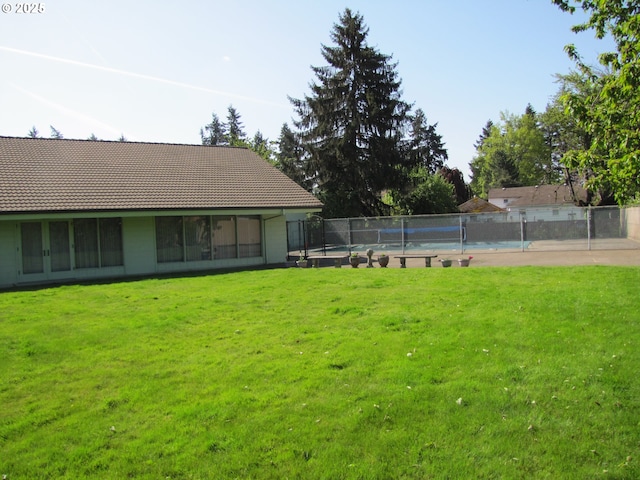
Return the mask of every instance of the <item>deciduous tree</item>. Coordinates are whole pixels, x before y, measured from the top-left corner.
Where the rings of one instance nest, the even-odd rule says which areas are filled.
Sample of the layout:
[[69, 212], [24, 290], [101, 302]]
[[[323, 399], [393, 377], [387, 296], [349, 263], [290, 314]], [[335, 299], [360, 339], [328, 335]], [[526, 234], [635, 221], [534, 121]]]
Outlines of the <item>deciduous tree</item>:
[[558, 172], [553, 168], [550, 148], [545, 141], [544, 135], [538, 121], [538, 114], [528, 105], [524, 115], [520, 116], [506, 113], [501, 113], [501, 123], [490, 125], [490, 133], [486, 135], [486, 126], [483, 132], [482, 141], [478, 143], [477, 154], [470, 164], [473, 176], [471, 186], [474, 192], [485, 198], [491, 188], [527, 186], [556, 183], [559, 178]]
[[454, 189], [454, 195], [457, 206], [465, 202], [471, 198], [471, 188], [465, 183], [463, 174], [459, 169], [455, 168], [451, 169], [445, 165], [438, 170], [438, 174], [444, 178], [449, 183], [453, 185]]
[[616, 51], [601, 54], [599, 59], [605, 73], [600, 75], [596, 69], [583, 61], [574, 45], [565, 46], [567, 52], [590, 83], [589, 93], [585, 95], [567, 94], [564, 99], [576, 121], [591, 137], [589, 148], [585, 150], [572, 150], [565, 158], [569, 165], [589, 174], [588, 183], [592, 190], [612, 191], [615, 199], [621, 205], [633, 199], [637, 199], [640, 191], [640, 95], [640, 0], [552, 0], [561, 10], [573, 13], [578, 7], [589, 15], [588, 20], [573, 27], [574, 32], [594, 30], [597, 38], [608, 36], [615, 42]]
[[410, 188], [400, 195], [394, 194], [392, 195], [396, 208], [397, 213], [407, 215], [432, 214], [441, 214], [458, 212], [453, 185], [445, 180], [443, 176], [436, 174], [431, 174], [425, 167], [421, 166], [412, 171], [407, 180], [411, 184]]

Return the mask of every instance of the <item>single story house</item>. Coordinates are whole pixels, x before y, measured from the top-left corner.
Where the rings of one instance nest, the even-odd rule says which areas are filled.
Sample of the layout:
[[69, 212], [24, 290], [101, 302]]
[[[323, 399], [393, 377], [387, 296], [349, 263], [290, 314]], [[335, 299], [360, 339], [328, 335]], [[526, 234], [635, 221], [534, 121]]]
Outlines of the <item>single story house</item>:
[[286, 218], [287, 214], [320, 212], [321, 202], [255, 153], [245, 148], [149, 143], [0, 137], [0, 288], [24, 284], [71, 281], [183, 272], [284, 263], [287, 253]]

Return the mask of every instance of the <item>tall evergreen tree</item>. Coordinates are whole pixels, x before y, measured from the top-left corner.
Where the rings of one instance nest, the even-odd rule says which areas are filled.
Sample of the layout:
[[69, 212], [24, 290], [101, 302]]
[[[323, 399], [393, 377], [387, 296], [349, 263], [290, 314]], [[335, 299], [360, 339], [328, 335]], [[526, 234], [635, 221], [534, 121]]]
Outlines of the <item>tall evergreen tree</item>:
[[226, 135], [228, 144], [232, 146], [245, 146], [246, 135], [243, 129], [243, 124], [241, 121], [241, 116], [231, 104], [228, 108], [227, 121], [227, 131]]
[[277, 163], [277, 167], [290, 178], [310, 192], [312, 188], [312, 184], [306, 176], [303, 157], [304, 153], [301, 145], [295, 134], [290, 128], [286, 122], [281, 128], [280, 136], [277, 142], [278, 150], [276, 155]]
[[33, 126], [29, 132], [28, 135], [29, 138], [39, 138], [39, 132], [35, 126]]
[[425, 167], [430, 174], [436, 173], [444, 164], [448, 158], [448, 154], [440, 135], [436, 133], [436, 129], [437, 123], [433, 125], [429, 125], [425, 114], [422, 109], [417, 109], [415, 113], [410, 118], [409, 156], [412, 164]]
[[213, 113], [211, 122], [200, 129], [200, 133], [202, 144], [212, 146], [219, 145], [223, 145], [227, 143], [226, 134], [227, 134], [226, 125], [222, 122], [220, 120], [217, 114]]
[[64, 138], [61, 132], [54, 127], [50, 125], [51, 134], [50, 137], [54, 139], [62, 139]]
[[367, 44], [368, 29], [365, 25], [362, 16], [346, 9], [332, 29], [330, 36], [335, 46], [322, 45], [321, 52], [328, 65], [311, 67], [317, 81], [310, 85], [311, 93], [302, 99], [290, 99], [298, 116], [295, 126], [300, 130], [302, 142], [308, 155], [307, 176], [315, 182], [327, 216], [373, 216], [386, 213], [387, 209], [381, 198], [381, 192], [402, 184], [403, 168], [408, 162], [401, 149], [402, 131], [410, 106], [401, 99], [401, 83], [395, 70], [397, 64], [391, 62], [391, 57], [383, 54]]
[[482, 146], [487, 138], [491, 135], [492, 128], [494, 125], [492, 120], [488, 120], [483, 129], [478, 139], [474, 144], [474, 149], [479, 150]]
[[270, 142], [268, 138], [265, 138], [259, 130], [254, 134], [253, 139], [248, 142], [244, 142], [247, 147], [272, 164], [276, 163], [275, 153], [272, 147], [272, 142]]

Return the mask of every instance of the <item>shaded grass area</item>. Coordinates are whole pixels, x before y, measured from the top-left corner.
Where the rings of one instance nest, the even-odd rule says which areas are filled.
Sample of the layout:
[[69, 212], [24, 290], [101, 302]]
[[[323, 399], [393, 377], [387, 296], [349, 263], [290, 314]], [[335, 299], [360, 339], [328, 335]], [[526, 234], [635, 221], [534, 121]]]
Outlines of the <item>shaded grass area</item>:
[[70, 286], [0, 294], [0, 473], [11, 479], [25, 478], [640, 478], [637, 453], [640, 446], [639, 323], [640, 268], [590, 266], [561, 268], [405, 269], [293, 269], [236, 273], [195, 278], [155, 280], [92, 286]]

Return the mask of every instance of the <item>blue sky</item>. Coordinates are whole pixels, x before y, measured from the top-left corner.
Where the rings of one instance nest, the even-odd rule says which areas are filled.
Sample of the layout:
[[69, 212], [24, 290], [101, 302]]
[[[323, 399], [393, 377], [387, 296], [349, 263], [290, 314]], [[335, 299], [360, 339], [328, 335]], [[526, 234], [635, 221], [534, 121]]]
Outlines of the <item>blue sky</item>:
[[59, 0], [42, 2], [44, 13], [16, 13], [17, 3], [8, 3], [12, 12], [0, 14], [0, 135], [26, 136], [33, 125], [48, 138], [51, 124], [67, 138], [88, 138], [92, 133], [104, 140], [115, 140], [122, 134], [131, 141], [200, 144], [199, 129], [210, 121], [212, 111], [224, 120], [231, 103], [241, 115], [247, 135], [252, 136], [259, 129], [265, 137], [276, 141], [283, 123], [292, 124], [293, 112], [287, 97], [302, 98], [314, 78], [310, 67], [324, 65], [320, 44], [331, 44], [329, 33], [346, 7], [362, 14], [369, 29], [369, 44], [396, 60], [405, 100], [426, 113], [429, 123], [436, 123], [449, 152], [449, 166], [461, 169], [469, 182], [469, 164], [475, 153], [473, 146], [487, 120], [499, 121], [501, 112], [522, 113], [528, 103], [541, 112], [558, 88], [553, 75], [568, 72], [573, 66], [562, 47], [574, 42], [585, 59], [594, 62], [598, 53], [611, 49], [611, 45], [594, 39], [592, 33], [573, 34], [569, 28], [583, 18], [563, 13], [548, 0], [416, 0], [376, 1], [296, 0], [194, 1], [120, 1]]

